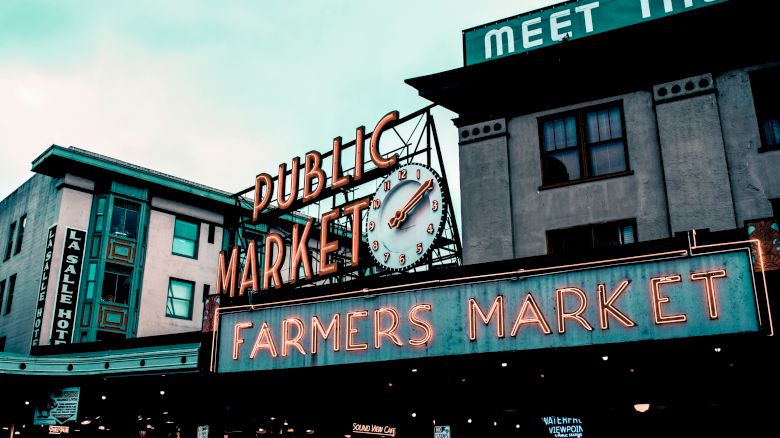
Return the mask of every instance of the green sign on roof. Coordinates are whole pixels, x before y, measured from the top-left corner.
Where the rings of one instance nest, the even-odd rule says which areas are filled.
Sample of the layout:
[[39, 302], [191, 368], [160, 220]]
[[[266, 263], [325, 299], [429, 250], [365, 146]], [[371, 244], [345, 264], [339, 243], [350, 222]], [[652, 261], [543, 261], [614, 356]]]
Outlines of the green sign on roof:
[[637, 24], [723, 2], [727, 0], [579, 0], [561, 4], [557, 6], [509, 18], [463, 31], [464, 57], [464, 64], [468, 66], [552, 45], [562, 41], [579, 38]]

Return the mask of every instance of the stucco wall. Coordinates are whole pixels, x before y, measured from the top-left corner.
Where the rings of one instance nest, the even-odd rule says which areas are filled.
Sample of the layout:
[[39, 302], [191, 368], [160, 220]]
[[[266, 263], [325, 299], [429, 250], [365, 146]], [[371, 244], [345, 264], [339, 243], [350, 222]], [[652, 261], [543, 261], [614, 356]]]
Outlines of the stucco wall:
[[[666, 200], [662, 178], [655, 119], [650, 92], [637, 92], [510, 119], [510, 167], [512, 175], [513, 216], [516, 256], [523, 257], [547, 254], [546, 231], [583, 225], [635, 218], [637, 222], [637, 236], [641, 241], [669, 237], [666, 210]], [[630, 175], [546, 189], [542, 189], [541, 157], [539, 133], [539, 118], [554, 114], [609, 102], [623, 102], [629, 169], [634, 173]]]
[[734, 200], [737, 226], [744, 226], [744, 222], [748, 220], [768, 217], [772, 215], [770, 199], [780, 198], [780, 151], [776, 150], [758, 153], [761, 142], [757, 117], [748, 71], [739, 70], [725, 73], [717, 76], [718, 100], [729, 174]]
[[[211, 293], [215, 293], [218, 254], [221, 247], [223, 229], [220, 225], [215, 228], [214, 243], [208, 243], [208, 221], [218, 220], [219, 225], [223, 220], [221, 215], [170, 200], [154, 198], [152, 202], [153, 208], [150, 215], [149, 229], [138, 325], [138, 337], [194, 331], [200, 330], [202, 325], [204, 283], [210, 285]], [[166, 317], [166, 303], [169, 282], [171, 278], [181, 279], [194, 282], [193, 307], [191, 320]], [[197, 259], [172, 254], [173, 233], [177, 213], [187, 220], [200, 219], [200, 223]], [[154, 208], [155, 206], [165, 206], [165, 211]]]
[[[0, 336], [7, 336], [5, 351], [17, 353], [29, 353], [39, 290], [48, 230], [51, 225], [57, 224], [57, 230], [41, 331], [40, 345], [47, 345], [49, 340], [56, 292], [55, 287], [59, 273], [64, 235], [66, 227], [87, 229], [92, 198], [92, 194], [64, 186], [58, 190], [59, 180], [36, 174], [0, 203], [0, 242], [2, 246], [0, 261], [4, 257], [8, 238], [8, 228], [10, 223], [18, 220], [24, 214], [28, 215], [21, 251], [4, 262], [0, 262], [0, 280], [6, 280], [3, 311], [0, 317]], [[8, 279], [14, 273], [17, 277], [12, 308], [8, 315], [4, 314], [8, 296]], [[90, 180], [78, 180], [79, 186], [90, 187]], [[14, 243], [18, 236], [15, 232]]]

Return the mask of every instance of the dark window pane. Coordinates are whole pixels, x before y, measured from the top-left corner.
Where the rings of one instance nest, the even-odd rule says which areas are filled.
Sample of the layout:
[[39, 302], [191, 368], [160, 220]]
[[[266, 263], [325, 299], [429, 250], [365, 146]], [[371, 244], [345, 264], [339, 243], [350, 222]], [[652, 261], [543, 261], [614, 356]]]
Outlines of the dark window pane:
[[208, 233], [208, 243], [213, 244], [215, 239], [215, 225], [213, 224], [209, 224]]
[[548, 252], [551, 254], [575, 254], [583, 252], [593, 248], [592, 235], [590, 227], [576, 227], [568, 229], [548, 231], [547, 235], [548, 243]]
[[16, 228], [16, 222], [14, 222], [10, 224], [8, 237], [6, 249], [4, 260], [8, 260], [11, 256], [12, 251], [13, 247], [13, 238]]
[[554, 125], [552, 121], [548, 121], [543, 123], [544, 147], [544, 151], [551, 151], [555, 149], [555, 142]]
[[623, 142], [618, 142], [608, 143], [590, 147], [590, 167], [592, 176], [596, 176], [625, 171], [626, 167]]
[[119, 200], [116, 200], [112, 211], [110, 233], [118, 235], [130, 239], [134, 239], [137, 237], [139, 205]]
[[16, 274], [14, 274], [9, 277], [8, 284], [8, 296], [6, 304], [5, 313], [6, 315], [11, 312], [14, 295], [15, 286], [16, 280]]
[[772, 146], [780, 144], [780, 120], [776, 119], [768, 119], [763, 122], [763, 127], [767, 146]]
[[594, 143], [599, 141], [599, 133], [598, 116], [596, 112], [589, 112], [586, 117], [587, 135], [587, 139], [588, 143]]
[[551, 153], [545, 155], [545, 184], [550, 184], [580, 179], [579, 151], [575, 149], [566, 151]]
[[577, 146], [576, 122], [574, 116], [570, 116], [565, 119], [566, 133], [566, 146], [568, 147]]
[[18, 254], [22, 248], [23, 240], [27, 219], [25, 215], [20, 218], [18, 232], [14, 254]]
[[2, 310], [4, 302], [3, 300], [4, 298], [4, 294], [6, 285], [6, 281], [2, 280], [1, 282], [0, 280], [0, 315], [2, 312]]
[[611, 139], [622, 138], [622, 125], [619, 108], [613, 108], [609, 110], [609, 121], [611, 133]]
[[103, 301], [112, 302], [123, 304], [127, 304], [129, 301], [131, 282], [132, 270], [118, 265], [106, 264], [101, 293], [101, 298]]
[[555, 129], [555, 141], [556, 149], [561, 149], [566, 147], [566, 142], [564, 120], [562, 119], [558, 119], [554, 121]]
[[607, 110], [602, 110], [598, 112], [599, 136], [600, 140], [606, 140], [610, 139], [611, 132], [609, 124], [609, 115]]

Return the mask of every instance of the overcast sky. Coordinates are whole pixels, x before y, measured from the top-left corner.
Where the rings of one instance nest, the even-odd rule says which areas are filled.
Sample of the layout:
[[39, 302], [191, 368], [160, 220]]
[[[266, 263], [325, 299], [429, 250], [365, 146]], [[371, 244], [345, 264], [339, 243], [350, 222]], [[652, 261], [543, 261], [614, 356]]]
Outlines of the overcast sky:
[[[332, 0], [184, 1], [59, 1], [1, 0], [0, 9], [0, 199], [4, 198], [31, 176], [31, 161], [52, 144], [72, 145], [232, 192], [251, 186], [256, 173], [276, 171], [278, 164], [313, 149], [327, 152], [335, 135], [352, 141], [355, 127], [365, 124], [369, 131], [383, 114], [395, 109], [406, 115], [428, 104], [403, 80], [462, 66], [461, 30], [552, 4], [556, 0], [398, 0], [393, 2]], [[435, 113], [452, 191], [458, 191], [456, 130], [450, 121], [456, 115], [440, 108]]]

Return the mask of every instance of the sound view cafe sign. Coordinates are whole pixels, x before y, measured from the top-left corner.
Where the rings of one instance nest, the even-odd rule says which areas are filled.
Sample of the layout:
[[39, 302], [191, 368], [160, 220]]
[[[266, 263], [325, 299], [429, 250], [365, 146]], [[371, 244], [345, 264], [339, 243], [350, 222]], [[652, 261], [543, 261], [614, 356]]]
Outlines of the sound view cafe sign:
[[293, 368], [480, 353], [538, 349], [753, 332], [760, 330], [758, 302], [749, 250], [742, 249], [715, 253], [669, 257], [631, 263], [624, 260], [611, 266], [569, 270], [497, 280], [448, 279], [448, 286], [416, 284], [405, 291], [297, 304], [271, 306], [252, 311], [222, 309], [219, 324], [217, 372], [237, 372]]
[[727, 0], [581, 0], [566, 3], [549, 8], [505, 19], [463, 31], [464, 65], [471, 65], [525, 52], [559, 43], [565, 40], [576, 39], [665, 17], [724, 2]]

